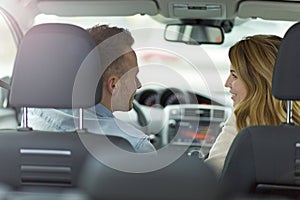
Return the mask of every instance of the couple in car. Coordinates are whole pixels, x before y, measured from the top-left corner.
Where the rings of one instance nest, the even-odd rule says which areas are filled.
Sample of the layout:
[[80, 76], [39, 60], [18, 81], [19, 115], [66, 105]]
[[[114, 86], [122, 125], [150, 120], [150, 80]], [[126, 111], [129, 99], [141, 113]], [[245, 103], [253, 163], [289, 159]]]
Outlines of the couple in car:
[[[230, 74], [225, 84], [231, 91], [234, 109], [233, 114], [229, 117], [211, 150], [206, 161], [209, 164], [220, 174], [228, 151], [233, 140], [239, 131], [247, 126], [258, 125], [278, 125], [284, 121], [286, 104], [282, 101], [275, 99], [271, 93], [271, 87], [272, 77], [275, 60], [282, 38], [274, 35], [256, 35], [246, 37], [231, 47], [229, 51], [229, 56], [231, 63], [230, 70]], [[100, 57], [104, 61], [106, 68], [101, 78], [102, 96], [101, 102], [97, 103], [94, 108], [85, 110], [85, 116], [96, 116], [103, 131], [105, 133], [122, 137], [129, 141], [135, 151], [144, 153], [156, 151], [146, 134], [122, 121], [115, 118], [112, 113], [115, 111], [128, 111], [132, 109], [134, 96], [137, 89], [141, 88], [141, 84], [137, 76], [139, 71], [136, 54], [132, 47], [134, 40], [129, 31], [125, 29], [116, 27], [110, 27], [106, 25], [102, 25], [93, 27], [87, 30], [95, 40], [97, 44], [105, 47], [103, 51], [100, 50]], [[73, 112], [70, 110], [42, 109], [31, 108], [28, 113], [29, 125], [35, 129], [41, 130], [62, 131], [71, 131], [76, 129], [73, 118]], [[296, 102], [293, 108], [297, 111], [293, 116], [293, 122], [300, 125], [300, 105]], [[96, 127], [88, 127], [89, 132], [100, 133]]]

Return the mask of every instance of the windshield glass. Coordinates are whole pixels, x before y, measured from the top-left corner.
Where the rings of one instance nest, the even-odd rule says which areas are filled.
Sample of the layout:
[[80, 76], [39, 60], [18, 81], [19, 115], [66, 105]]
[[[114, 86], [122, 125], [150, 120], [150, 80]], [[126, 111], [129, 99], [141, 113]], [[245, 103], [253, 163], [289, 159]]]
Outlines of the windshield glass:
[[[129, 29], [135, 38], [135, 42], [134, 47], [138, 56], [140, 70], [139, 77], [145, 89], [147, 86], [156, 87], [178, 87], [184, 89], [200, 91], [214, 98], [220, 98], [225, 101], [229, 98], [224, 98], [227, 94], [226, 90], [223, 85], [229, 73], [229, 69], [230, 63], [228, 57], [228, 50], [235, 42], [248, 35], [261, 34], [274, 34], [283, 36], [286, 31], [294, 22], [280, 21], [270, 21], [258, 19], [235, 19], [235, 25], [231, 32], [225, 34], [225, 42], [221, 45], [188, 45], [168, 42], [164, 40], [163, 35], [165, 24], [161, 23], [146, 15], [138, 15], [127, 17], [61, 17], [50, 15], [40, 14], [35, 19], [35, 24], [50, 22], [71, 23], [86, 28], [99, 24], [107, 24], [111, 26], [117, 26]], [[152, 71], [157, 70], [155, 74], [148, 71]], [[172, 74], [172, 76], [165, 76], [165, 74]], [[232, 103], [229, 101], [224, 104]]]

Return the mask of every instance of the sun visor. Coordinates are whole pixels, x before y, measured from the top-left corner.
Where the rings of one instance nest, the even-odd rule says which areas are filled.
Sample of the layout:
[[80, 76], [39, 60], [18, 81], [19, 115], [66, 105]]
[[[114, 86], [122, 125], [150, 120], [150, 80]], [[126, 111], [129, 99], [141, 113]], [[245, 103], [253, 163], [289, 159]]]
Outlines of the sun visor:
[[108, 0], [104, 1], [77, 1], [67, 0], [63, 1], [47, 0], [43, 0], [38, 3], [38, 7], [41, 12], [47, 14], [53, 14], [61, 16], [129, 16], [137, 14], [141, 14], [156, 15], [158, 12], [158, 8], [155, 1], [149, 0], [138, 1], [134, 0], [121, 0], [117, 1], [117, 0], [112, 1]]
[[244, 1], [240, 3], [238, 10], [238, 17], [243, 18], [249, 18], [253, 17], [256, 18], [256, 17], [268, 20], [281, 20], [294, 21], [298, 21], [299, 19], [300, 2], [292, 1], [259, 1]]

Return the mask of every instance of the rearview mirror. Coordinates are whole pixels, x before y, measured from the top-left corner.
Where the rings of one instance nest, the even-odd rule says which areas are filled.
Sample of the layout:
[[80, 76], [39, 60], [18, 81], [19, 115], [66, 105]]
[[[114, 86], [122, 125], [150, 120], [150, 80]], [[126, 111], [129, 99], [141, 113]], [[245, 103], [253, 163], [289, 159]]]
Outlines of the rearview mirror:
[[209, 25], [189, 24], [168, 24], [165, 29], [164, 36], [165, 40], [172, 42], [181, 42], [183, 43], [196, 45], [203, 44], [222, 44], [224, 40], [224, 35], [222, 27]]

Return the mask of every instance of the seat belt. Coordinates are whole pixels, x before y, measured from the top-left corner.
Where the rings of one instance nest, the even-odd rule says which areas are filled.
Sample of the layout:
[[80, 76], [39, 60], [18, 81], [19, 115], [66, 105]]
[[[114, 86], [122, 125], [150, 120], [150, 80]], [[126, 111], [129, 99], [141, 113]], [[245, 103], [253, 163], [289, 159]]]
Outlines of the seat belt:
[[0, 87], [4, 88], [5, 89], [10, 90], [10, 85], [7, 83], [1, 80], [0, 81]]

